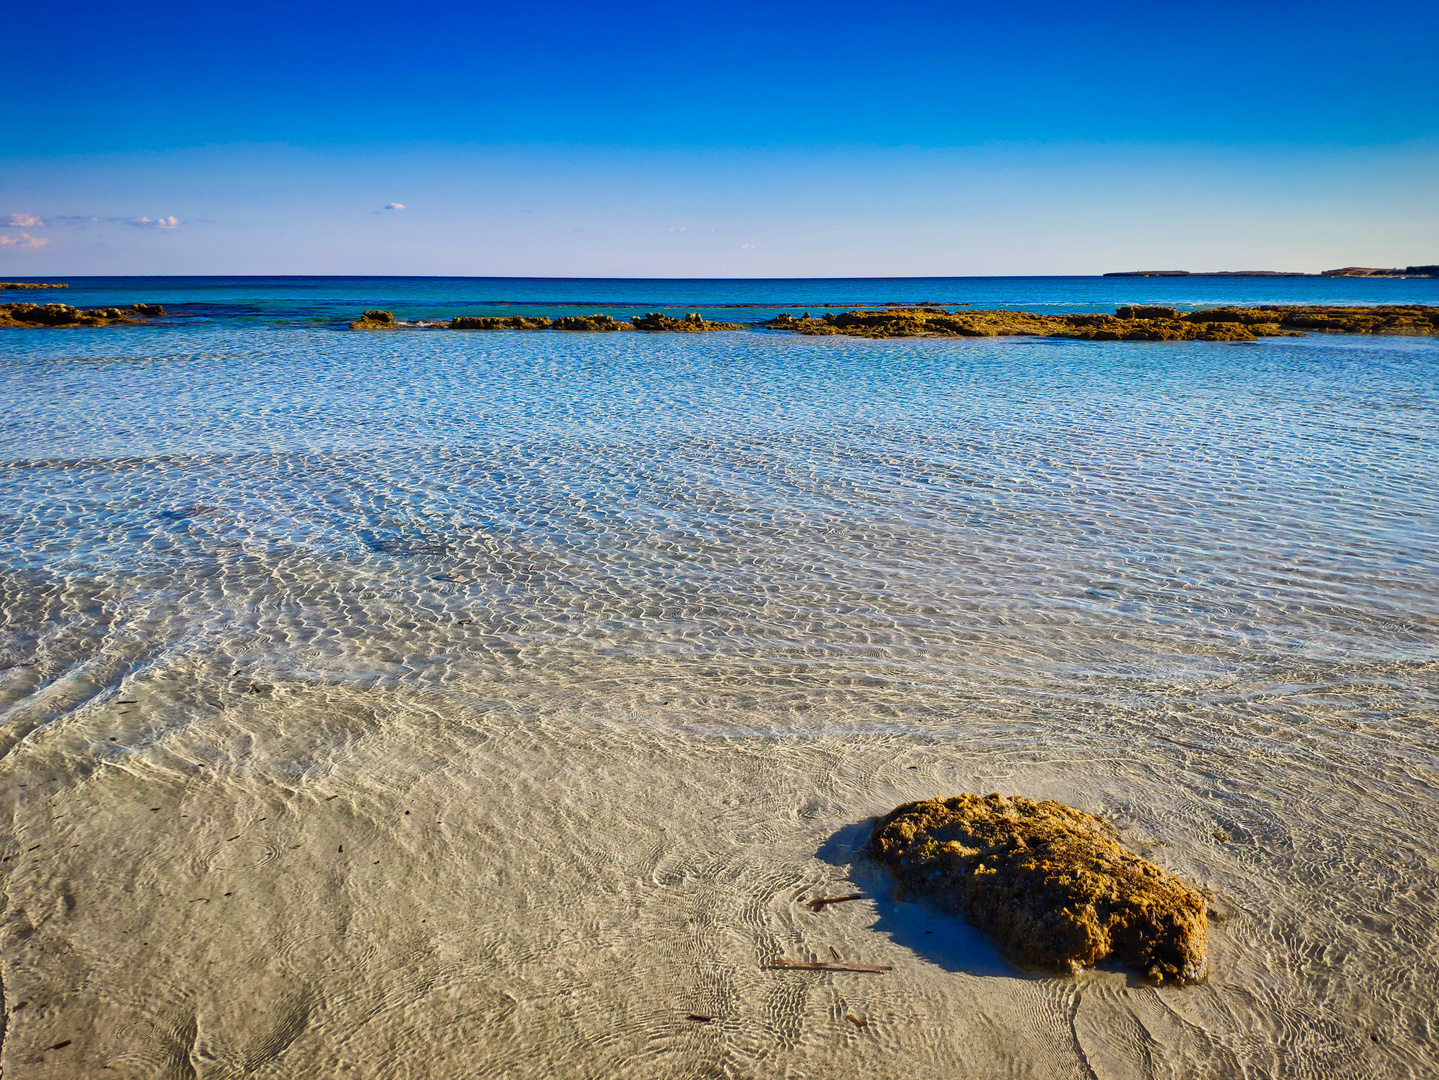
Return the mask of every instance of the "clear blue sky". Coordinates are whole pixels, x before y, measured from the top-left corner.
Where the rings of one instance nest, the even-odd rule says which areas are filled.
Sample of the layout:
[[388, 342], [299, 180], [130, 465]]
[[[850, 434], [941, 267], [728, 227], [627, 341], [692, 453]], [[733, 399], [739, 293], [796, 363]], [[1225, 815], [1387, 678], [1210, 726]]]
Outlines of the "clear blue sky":
[[1439, 3], [1117, 3], [785, 4], [176, 4], [142, 2], [119, 6], [72, 2], [30, 22], [13, 18], [0, 81], [7, 117], [0, 147], [0, 276], [101, 273], [371, 273], [629, 276], [792, 276], [1098, 272], [1142, 267], [1298, 269], [1439, 262]]

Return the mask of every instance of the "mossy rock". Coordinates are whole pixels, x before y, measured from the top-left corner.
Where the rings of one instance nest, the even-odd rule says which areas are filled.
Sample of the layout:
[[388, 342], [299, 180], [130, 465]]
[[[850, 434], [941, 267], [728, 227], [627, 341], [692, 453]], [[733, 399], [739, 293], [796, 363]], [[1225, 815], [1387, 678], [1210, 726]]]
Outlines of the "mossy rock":
[[1175, 308], [1122, 306], [1116, 315], [1088, 313], [1050, 314], [1001, 310], [970, 310], [954, 312], [928, 307], [828, 312], [820, 319], [795, 318], [783, 313], [767, 323], [769, 327], [807, 335], [845, 335], [877, 338], [935, 336], [1040, 336], [1100, 340], [1159, 341], [1251, 341], [1263, 336], [1289, 336], [1306, 330], [1422, 335], [1439, 333], [1439, 307], [1414, 305], [1367, 308], [1276, 306], [1213, 309], [1180, 315]]
[[1164, 306], [1140, 306], [1131, 305], [1117, 307], [1117, 318], [1126, 320], [1133, 319], [1179, 319], [1179, 313], [1176, 308]]
[[641, 316], [632, 316], [630, 321], [636, 330], [651, 332], [702, 332], [744, 329], [741, 324], [705, 320], [699, 312], [688, 313], [681, 319], [676, 319], [658, 312], [652, 312]]
[[389, 330], [396, 329], [396, 323], [393, 315], [390, 311], [373, 309], [364, 311], [361, 318], [350, 323], [350, 330]]
[[1204, 978], [1207, 966], [1207, 905], [1196, 888], [1122, 847], [1116, 830], [1103, 820], [1054, 801], [1037, 802], [1021, 797], [962, 795], [903, 804], [884, 817], [871, 833], [870, 852], [908, 890], [960, 913], [968, 922], [991, 935], [1005, 953], [1022, 966], [1072, 973], [1112, 958], [1157, 982], [1191, 983]]
[[448, 325], [450, 329], [461, 330], [511, 330], [515, 329], [530, 330], [550, 329], [553, 321], [546, 317], [509, 316], [503, 317], [475, 316], [460, 316], [451, 320]]
[[616, 321], [609, 315], [596, 313], [588, 316], [567, 316], [554, 320], [552, 328], [559, 331], [574, 332], [611, 332], [632, 329], [629, 324]]
[[68, 284], [56, 283], [1, 282], [0, 283], [0, 290], [28, 290], [69, 288]]
[[37, 328], [42, 327], [60, 328], [135, 324], [141, 321], [118, 308], [81, 309], [62, 304], [48, 304], [18, 303], [0, 306], [0, 326]]

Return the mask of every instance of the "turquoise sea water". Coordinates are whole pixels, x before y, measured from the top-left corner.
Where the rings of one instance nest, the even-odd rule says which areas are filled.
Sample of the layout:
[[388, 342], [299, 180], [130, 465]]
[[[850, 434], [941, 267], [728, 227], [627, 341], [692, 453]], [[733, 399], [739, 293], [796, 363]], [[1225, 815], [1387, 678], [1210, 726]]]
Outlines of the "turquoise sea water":
[[955, 278], [744, 280], [305, 277], [115, 277], [66, 279], [71, 286], [63, 292], [6, 294], [11, 299], [56, 301], [85, 306], [156, 302], [190, 320], [222, 318], [253, 324], [269, 322], [339, 326], [367, 308], [393, 309], [400, 318], [451, 318], [457, 315], [565, 315], [602, 311], [619, 318], [655, 310], [674, 312], [701, 311], [706, 318], [739, 322], [762, 321], [782, 311], [797, 315], [807, 308], [926, 301], [1039, 311], [1111, 312], [1119, 303], [1173, 304], [1183, 309], [1237, 304], [1282, 303], [1372, 304], [1439, 303], [1439, 279], [1267, 278], [1260, 277], [1122, 278]]
[[[1148, 278], [835, 282], [529, 282], [380, 279], [77, 280], [66, 303], [158, 302], [196, 316], [139, 328], [0, 332], [0, 790], [6, 816], [4, 998], [39, 1003], [9, 1021], [5, 1067], [42, 1055], [53, 1075], [473, 1076], [1126, 1075], [1431, 1076], [1439, 1067], [1432, 1015], [1439, 970], [1439, 340], [1315, 335], [1250, 343], [808, 339], [757, 330], [713, 334], [349, 333], [332, 328], [371, 305], [415, 316], [494, 312], [701, 310], [734, 319], [729, 305], [937, 299], [1050, 310], [1103, 310], [1117, 302], [1439, 302], [1439, 281]], [[852, 851], [865, 820], [910, 797], [993, 789], [1067, 801], [1117, 821], [1134, 847], [1213, 892], [1212, 977], [1200, 987], [1155, 990], [1112, 970], [1058, 980], [1017, 971], [953, 919], [894, 900]], [[894, 964], [883, 979], [769, 971], [775, 956], [827, 959]], [[854, 889], [871, 897], [815, 917], [801, 901]]]

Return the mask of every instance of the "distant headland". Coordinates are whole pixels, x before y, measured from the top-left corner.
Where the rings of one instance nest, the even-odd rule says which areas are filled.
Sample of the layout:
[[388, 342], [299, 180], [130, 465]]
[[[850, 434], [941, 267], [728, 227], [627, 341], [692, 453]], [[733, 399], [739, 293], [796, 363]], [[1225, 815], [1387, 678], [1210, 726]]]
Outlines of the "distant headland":
[[1377, 268], [1352, 266], [1322, 271], [1316, 274], [1297, 272], [1258, 270], [1226, 271], [1148, 270], [1105, 273], [1103, 277], [1283, 277], [1306, 278], [1310, 277], [1421, 278], [1439, 278], [1439, 265], [1421, 265], [1402, 268]]

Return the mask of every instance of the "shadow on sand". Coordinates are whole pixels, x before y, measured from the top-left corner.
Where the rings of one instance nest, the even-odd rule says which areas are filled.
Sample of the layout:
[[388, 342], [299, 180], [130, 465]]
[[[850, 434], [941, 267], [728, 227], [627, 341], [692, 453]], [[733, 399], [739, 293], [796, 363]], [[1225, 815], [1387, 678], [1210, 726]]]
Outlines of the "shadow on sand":
[[936, 909], [922, 902], [902, 902], [894, 898], [894, 884], [887, 871], [870, 860], [867, 853], [869, 837], [878, 818], [873, 818], [844, 827], [829, 837], [816, 853], [822, 861], [848, 870], [851, 880], [873, 901], [877, 918], [872, 929], [947, 971], [976, 975], [1026, 979], [1045, 979], [1045, 974], [1027, 971], [1007, 962], [984, 934], [968, 926], [959, 916]]
[[[1066, 974], [1026, 970], [1007, 961], [985, 934], [969, 926], [958, 915], [938, 909], [922, 901], [900, 901], [895, 898], [895, 884], [887, 871], [868, 857], [868, 841], [878, 818], [872, 818], [843, 827], [830, 836], [815, 854], [823, 861], [847, 869], [849, 878], [874, 904], [876, 920], [871, 929], [948, 972], [1032, 981], [1074, 978]], [[1136, 974], [1109, 961], [1095, 970], [1124, 977], [1130, 989], [1149, 986]]]

